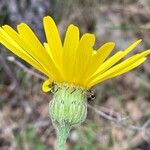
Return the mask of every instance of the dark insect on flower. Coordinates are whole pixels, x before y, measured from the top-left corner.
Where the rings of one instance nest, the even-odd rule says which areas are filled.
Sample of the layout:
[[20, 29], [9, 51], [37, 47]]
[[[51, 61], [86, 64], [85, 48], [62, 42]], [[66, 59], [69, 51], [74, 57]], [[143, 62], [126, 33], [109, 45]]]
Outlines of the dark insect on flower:
[[52, 93], [56, 93], [58, 91], [58, 87], [57, 87], [55, 82], [52, 82], [48, 87], [50, 88]]
[[55, 83], [53, 81], [49, 86], [51, 89], [52, 93], [55, 93], [56, 91], [55, 87]]
[[87, 99], [88, 101], [93, 100], [96, 98], [95, 90], [88, 90], [87, 97]]

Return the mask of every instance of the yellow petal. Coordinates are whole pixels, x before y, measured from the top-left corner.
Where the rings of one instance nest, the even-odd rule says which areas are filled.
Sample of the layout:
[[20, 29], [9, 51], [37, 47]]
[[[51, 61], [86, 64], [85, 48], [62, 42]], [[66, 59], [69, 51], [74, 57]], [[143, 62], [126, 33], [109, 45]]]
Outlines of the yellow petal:
[[26, 45], [29, 48], [26, 48], [26, 50], [33, 54], [39, 61], [40, 59], [40, 63], [41, 62], [47, 63], [47, 60], [50, 58], [46, 55], [44, 47], [42, 45], [38, 39], [34, 34], [30, 28], [30, 27], [23, 23], [21, 23], [21, 24], [17, 26], [17, 27], [19, 34], [19, 35], [22, 40]]
[[111, 76], [108, 77], [111, 78], [118, 76], [131, 70], [143, 63], [147, 58], [143, 57], [145, 58], [142, 58], [133, 64], [128, 67], [121, 70], [115, 74], [114, 74]]
[[45, 80], [42, 86], [42, 90], [45, 92], [49, 92], [51, 89], [50, 84], [51, 86], [52, 82], [50, 79], [46, 79], [48, 80]]
[[[55, 76], [57, 76], [57, 79], [57, 80], [61, 82], [65, 80], [64, 79], [63, 68], [62, 67], [58, 67], [58, 65], [56, 65], [55, 60], [53, 57], [51, 52], [52, 52], [50, 49], [49, 45], [47, 44], [49, 43], [44, 43], [44, 46], [47, 53], [47, 55], [51, 56], [50, 57], [49, 61], [52, 62], [50, 63], [54, 65], [51, 65], [52, 69], [51, 67], [52, 72], [53, 70], [57, 70], [54, 72], [56, 72]], [[61, 79], [58, 80], [59, 77]]]
[[141, 38], [140, 40], [139, 40], [135, 42], [126, 49], [124, 51], [126, 56], [129, 52], [130, 52], [142, 42]]
[[15, 42], [13, 38], [11, 38], [1, 27], [0, 30], [0, 42], [5, 46], [12, 52], [16, 55], [18, 56], [30, 64], [38, 70], [48, 76], [49, 75], [45, 69], [30, 55], [25, 51]]
[[43, 46], [40, 42], [39, 40], [35, 35], [29, 26], [24, 23], [22, 23], [18, 25], [17, 28], [20, 35], [23, 40], [24, 38], [24, 41], [28, 44], [29, 48], [30, 46], [32, 50], [34, 46], [34, 49], [36, 49], [36, 51], [39, 55], [40, 52], [41, 56], [45, 57], [43, 56], [45, 56], [45, 52]]
[[45, 32], [48, 43], [53, 57], [55, 61], [55, 63], [59, 68], [62, 64], [62, 45], [58, 30], [54, 21], [50, 16], [44, 17], [44, 20], [43, 20]]
[[50, 56], [46, 53], [46, 51], [38, 39], [34, 34], [32, 31], [26, 24], [22, 23], [21, 24], [17, 26], [17, 28], [19, 32], [20, 37], [21, 37], [26, 44], [27, 44], [28, 48], [25, 49], [28, 51], [29, 55], [30, 54], [38, 60], [45, 69], [46, 70], [48, 71], [51, 76], [54, 80], [58, 80], [58, 81], [62, 80], [61, 76], [60, 76], [58, 71], [54, 64], [51, 60]]
[[66, 82], [71, 81], [72, 78], [74, 73], [73, 70], [74, 72], [73, 66], [74, 68], [75, 61], [75, 57], [77, 49], [79, 42], [79, 30], [76, 26], [72, 25], [70, 25], [67, 30], [64, 42], [63, 51], [63, 67], [64, 71], [65, 79]]
[[47, 53], [51, 58], [53, 62], [55, 61], [53, 57], [49, 46], [48, 43], [44, 43], [44, 46]]
[[85, 80], [84, 77], [86, 70], [90, 68], [88, 68], [89, 61], [92, 55], [92, 52], [93, 46], [95, 42], [95, 36], [92, 34], [87, 34], [89, 33], [85, 34], [84, 34], [81, 39], [79, 43], [79, 45], [77, 49], [75, 64], [74, 68], [75, 70], [74, 77], [75, 83], [81, 84]]
[[119, 64], [113, 67], [107, 71], [91, 81], [90, 85], [93, 85], [103, 81], [120, 72], [126, 68], [128, 68], [128, 67], [133, 65], [133, 64], [137, 62], [146, 56], [150, 54], [150, 50], [146, 50], [148, 51], [144, 51], [143, 53], [137, 54], [131, 57]]
[[132, 50], [142, 41], [140, 40], [137, 41], [130, 46], [126, 49], [124, 51], [120, 51], [116, 53], [116, 54], [111, 57], [101, 65], [100, 66], [97, 70], [86, 82], [86, 83], [90, 81], [88, 80], [91, 80], [95, 78], [107, 70], [115, 64], [124, 57]]
[[29, 44], [22, 39], [24, 38], [21, 38], [19, 34], [9, 26], [8, 25], [4, 25], [6, 26], [3, 26], [3, 30], [4, 28], [3, 32], [5, 32], [5, 37], [6, 35], [9, 36], [12, 40], [13, 41], [19, 45], [19, 47], [20, 47], [33, 58], [45, 69], [43, 70], [46, 70], [48, 76], [50, 77], [52, 74], [50, 73], [49, 72], [44, 66], [42, 63], [42, 61], [37, 58], [35, 54], [34, 56], [34, 52], [33, 54], [32, 51], [36, 51], [36, 49], [35, 49], [33, 44], [32, 49], [30, 45], [29, 47]]
[[89, 63], [88, 67], [89, 67], [86, 73], [87, 78], [88, 77], [92, 75], [97, 69], [105, 60], [109, 55], [113, 49], [115, 45], [115, 43], [111, 42], [107, 42], [109, 43], [106, 43], [100, 47], [97, 51], [95, 49], [93, 52], [93, 56], [92, 54], [91, 61]]
[[94, 52], [93, 59], [93, 63], [95, 60], [97, 65], [98, 63], [99, 67], [105, 60], [109, 55], [114, 48], [115, 47], [115, 43], [111, 42], [107, 42], [109, 43], [106, 43], [99, 48], [96, 52], [95, 54]]
[[87, 87], [90, 88], [95, 85], [102, 82], [111, 78], [113, 78], [120, 75], [125, 73], [133, 69], [143, 63], [146, 59], [145, 57], [140, 59], [139, 60], [126, 68], [123, 69], [118, 72], [117, 73], [107, 77], [103, 78], [100, 82], [95, 82], [94, 84], [94, 82], [89, 84]]
[[124, 55], [124, 52], [120, 51], [114, 55], [102, 64], [94, 74], [90, 77], [89, 78], [86, 82], [91, 82], [88, 80], [93, 80], [94, 79], [110, 68], [112, 66], [118, 62]]

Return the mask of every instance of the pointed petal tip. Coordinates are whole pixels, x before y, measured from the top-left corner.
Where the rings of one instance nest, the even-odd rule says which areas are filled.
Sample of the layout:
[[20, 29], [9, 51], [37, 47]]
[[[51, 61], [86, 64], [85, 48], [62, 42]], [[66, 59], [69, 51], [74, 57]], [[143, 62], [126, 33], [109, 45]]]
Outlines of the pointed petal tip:
[[52, 17], [50, 16], [46, 16], [42, 18], [45, 20], [48, 19], [52, 19]]
[[140, 44], [142, 41], [142, 39], [140, 39], [136, 41], [132, 44], [130, 45], [136, 45], [136, 46]]
[[69, 32], [74, 35], [74, 33], [78, 33], [78, 37], [80, 33], [79, 32], [79, 28], [76, 26], [72, 24], [70, 24], [67, 29], [67, 34]]
[[9, 27], [10, 29], [10, 26], [8, 25], [4, 25], [0, 27], [1, 28], [5, 29], [5, 28]]
[[82, 38], [85, 38], [92, 39], [94, 43], [96, 39], [94, 34], [88, 33], [84, 33], [86, 34], [83, 34]]
[[150, 49], [147, 50], [143, 52], [144, 56], [148, 56], [150, 53]]
[[21, 23], [17, 25], [17, 30], [19, 30], [21, 28], [29, 26], [25, 23]]
[[115, 45], [115, 42], [107, 42], [107, 44], [113, 47], [115, 47], [116, 43]]
[[43, 16], [43, 21], [45, 21], [51, 18], [50, 16], [45, 16], [44, 18]]
[[79, 30], [79, 29], [76, 25], [72, 24], [71, 24], [67, 27], [75, 30]]
[[136, 41], [132, 44], [139, 45], [142, 41], [142, 39], [140, 39]]
[[48, 21], [50, 21], [55, 22], [53, 18], [50, 16], [45, 16], [43, 19], [43, 21], [44, 23]]
[[142, 39], [140, 39], [136, 41], [140, 43], [141, 41], [142, 43]]
[[23, 26], [28, 24], [22, 22], [21, 23], [16, 26]]
[[136, 42], [132, 43], [138, 45], [142, 42], [142, 39], [137, 40]]
[[83, 35], [87, 36], [91, 37], [90, 36], [95, 38], [95, 35], [91, 33], [86, 33]]

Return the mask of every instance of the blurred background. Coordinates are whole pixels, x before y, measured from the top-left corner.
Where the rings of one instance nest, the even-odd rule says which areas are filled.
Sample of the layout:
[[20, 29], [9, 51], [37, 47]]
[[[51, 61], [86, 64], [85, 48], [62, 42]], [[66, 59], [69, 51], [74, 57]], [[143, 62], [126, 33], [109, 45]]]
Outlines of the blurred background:
[[[20, 22], [24, 22], [30, 25], [43, 43], [46, 39], [43, 31], [42, 18], [47, 15], [52, 16], [56, 22], [63, 38], [67, 27], [71, 22], [80, 28], [81, 33], [89, 32], [95, 34], [97, 39], [95, 47], [96, 48], [108, 41], [112, 41], [117, 44], [113, 53], [126, 48], [135, 41], [141, 38], [144, 40], [131, 54], [137, 53], [150, 48], [150, 0], [62, 0], [0, 0], [0, 25], [8, 24], [15, 28]], [[115, 79], [109, 80], [94, 88], [96, 99], [89, 98], [88, 101], [89, 106], [88, 111], [88, 116], [85, 122], [79, 127], [73, 128], [67, 141], [66, 150], [150, 150], [150, 64], [150, 57], [146, 62], [136, 69]], [[53, 95], [41, 91], [42, 80], [31, 73], [35, 70], [23, 61], [16, 57], [2, 46], [0, 46], [0, 150], [54, 150], [54, 146], [56, 141], [56, 136], [55, 131], [48, 116], [48, 104]]]

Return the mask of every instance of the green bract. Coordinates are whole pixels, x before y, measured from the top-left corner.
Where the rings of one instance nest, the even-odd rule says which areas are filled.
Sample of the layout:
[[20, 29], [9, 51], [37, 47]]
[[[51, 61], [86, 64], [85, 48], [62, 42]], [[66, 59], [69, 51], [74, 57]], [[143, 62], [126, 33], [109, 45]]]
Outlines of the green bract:
[[64, 146], [63, 146], [66, 140], [70, 130], [73, 126], [80, 124], [85, 120], [87, 113], [86, 94], [86, 93], [83, 89], [79, 88], [69, 87], [65, 85], [59, 85], [61, 86], [55, 85], [54, 89], [54, 95], [52, 100], [50, 101], [49, 106], [49, 110], [50, 116], [55, 127], [57, 131], [58, 141], [57, 146], [58, 146], [57, 150], [63, 149]]

